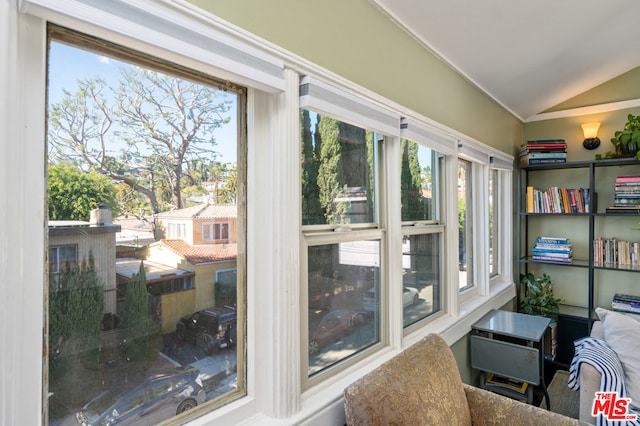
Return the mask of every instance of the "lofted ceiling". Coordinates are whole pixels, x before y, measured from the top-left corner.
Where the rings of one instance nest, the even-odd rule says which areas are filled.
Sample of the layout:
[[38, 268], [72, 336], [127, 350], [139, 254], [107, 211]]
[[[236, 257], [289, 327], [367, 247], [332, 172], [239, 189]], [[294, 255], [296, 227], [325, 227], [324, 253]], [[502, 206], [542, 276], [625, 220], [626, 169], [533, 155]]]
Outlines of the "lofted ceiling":
[[423, 0], [369, 0], [435, 54], [448, 63], [470, 81], [523, 121], [640, 65], [640, 0]]

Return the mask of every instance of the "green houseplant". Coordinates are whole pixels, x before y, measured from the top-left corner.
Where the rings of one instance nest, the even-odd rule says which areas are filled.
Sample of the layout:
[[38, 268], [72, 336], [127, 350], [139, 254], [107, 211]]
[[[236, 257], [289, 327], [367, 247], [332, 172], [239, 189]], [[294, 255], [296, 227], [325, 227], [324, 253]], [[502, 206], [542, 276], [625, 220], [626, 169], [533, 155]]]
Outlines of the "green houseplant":
[[640, 159], [640, 116], [635, 116], [632, 114], [627, 115], [627, 122], [622, 130], [614, 131], [614, 137], [610, 140], [614, 147], [614, 152], [610, 151], [604, 154], [604, 156], [597, 154], [595, 159], [612, 158], [632, 157], [634, 156]]
[[520, 283], [526, 285], [525, 295], [522, 301], [522, 308], [524, 313], [531, 314], [538, 314], [545, 317], [559, 312], [559, 304], [562, 300], [553, 296], [553, 291], [551, 279], [549, 275], [545, 273], [540, 277], [536, 277], [532, 272], [525, 275], [522, 273]]

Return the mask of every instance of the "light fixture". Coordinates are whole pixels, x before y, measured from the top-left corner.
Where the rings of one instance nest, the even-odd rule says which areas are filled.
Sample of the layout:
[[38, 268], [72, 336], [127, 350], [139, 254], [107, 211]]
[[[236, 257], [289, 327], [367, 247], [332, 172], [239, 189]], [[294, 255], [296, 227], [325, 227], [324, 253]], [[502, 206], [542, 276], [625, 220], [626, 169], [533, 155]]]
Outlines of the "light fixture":
[[599, 127], [600, 127], [600, 123], [585, 123], [581, 125], [583, 130], [584, 138], [583, 144], [584, 148], [591, 150], [597, 148], [600, 144], [600, 140], [597, 136]]

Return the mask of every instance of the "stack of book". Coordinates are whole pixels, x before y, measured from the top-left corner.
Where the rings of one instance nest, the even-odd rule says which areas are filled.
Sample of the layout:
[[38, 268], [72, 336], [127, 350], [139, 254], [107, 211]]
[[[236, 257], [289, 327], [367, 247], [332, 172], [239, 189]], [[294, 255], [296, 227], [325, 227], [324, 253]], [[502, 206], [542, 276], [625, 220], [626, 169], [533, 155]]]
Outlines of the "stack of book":
[[523, 165], [546, 164], [555, 163], [566, 163], [566, 155], [567, 145], [564, 139], [536, 139], [534, 140], [528, 140], [525, 144], [521, 145], [520, 156], [520, 164]]
[[612, 308], [614, 311], [625, 312], [629, 313], [640, 314], [640, 296], [616, 293], [612, 301]]
[[527, 382], [520, 381], [503, 376], [497, 375], [492, 373], [488, 375], [485, 381], [485, 388], [492, 390], [497, 390], [504, 389], [516, 392], [520, 394], [525, 394], [528, 386]]
[[536, 240], [536, 244], [532, 249], [532, 259], [535, 261], [565, 263], [572, 263], [572, 245], [568, 238], [544, 237], [538, 237]]
[[615, 186], [614, 205], [606, 209], [607, 213], [615, 212], [618, 213], [636, 213], [640, 212], [640, 176], [636, 175], [629, 175], [625, 176], [616, 176]]

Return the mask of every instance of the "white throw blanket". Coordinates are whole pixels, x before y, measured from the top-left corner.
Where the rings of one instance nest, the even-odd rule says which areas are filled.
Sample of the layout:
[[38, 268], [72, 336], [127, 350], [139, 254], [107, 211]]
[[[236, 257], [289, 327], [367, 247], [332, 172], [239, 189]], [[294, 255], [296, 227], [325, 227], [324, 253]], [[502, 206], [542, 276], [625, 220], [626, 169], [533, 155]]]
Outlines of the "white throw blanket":
[[[619, 399], [627, 397], [624, 381], [624, 372], [618, 357], [615, 352], [604, 340], [592, 337], [588, 337], [574, 341], [575, 354], [570, 366], [568, 386], [573, 390], [579, 390], [580, 386], [579, 378], [580, 366], [583, 362], [593, 366], [601, 375], [600, 392], [616, 392]], [[611, 425], [640, 425], [640, 420], [610, 420], [603, 414], [599, 414], [596, 419], [596, 425], [600, 426]], [[640, 414], [629, 407], [626, 414], [636, 415]]]

